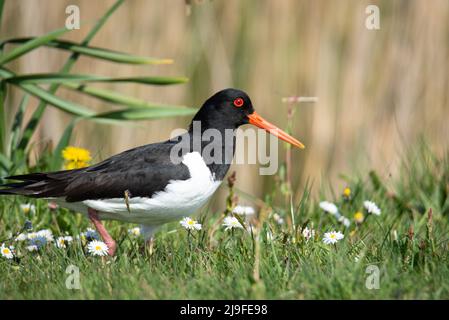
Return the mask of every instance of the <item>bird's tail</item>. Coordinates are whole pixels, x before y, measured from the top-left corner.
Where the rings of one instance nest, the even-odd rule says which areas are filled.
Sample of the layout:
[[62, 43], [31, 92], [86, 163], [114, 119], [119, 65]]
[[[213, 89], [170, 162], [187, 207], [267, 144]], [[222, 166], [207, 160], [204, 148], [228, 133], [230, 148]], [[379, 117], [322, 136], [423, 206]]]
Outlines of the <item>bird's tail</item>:
[[56, 197], [62, 196], [69, 181], [68, 179], [67, 171], [58, 171], [60, 172], [42, 173], [34, 173], [22, 175], [11, 176], [4, 178], [7, 179], [20, 181], [0, 185], [0, 195], [20, 195], [37, 198]]

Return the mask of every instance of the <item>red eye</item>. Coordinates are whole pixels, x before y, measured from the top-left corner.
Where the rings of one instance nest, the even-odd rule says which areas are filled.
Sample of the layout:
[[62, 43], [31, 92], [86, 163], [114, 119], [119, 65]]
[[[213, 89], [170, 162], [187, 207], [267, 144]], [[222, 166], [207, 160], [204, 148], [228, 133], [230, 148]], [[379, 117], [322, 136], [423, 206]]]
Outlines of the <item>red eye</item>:
[[244, 100], [242, 98], [239, 98], [235, 99], [233, 103], [235, 107], [242, 107], [244, 103]]

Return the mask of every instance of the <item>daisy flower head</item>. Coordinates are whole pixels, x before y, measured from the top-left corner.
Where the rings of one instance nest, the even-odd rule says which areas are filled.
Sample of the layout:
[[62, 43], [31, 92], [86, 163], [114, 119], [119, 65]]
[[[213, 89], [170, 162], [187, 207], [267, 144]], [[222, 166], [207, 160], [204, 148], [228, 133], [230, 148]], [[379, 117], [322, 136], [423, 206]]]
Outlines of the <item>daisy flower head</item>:
[[189, 217], [185, 217], [179, 222], [181, 225], [181, 226], [188, 230], [200, 230], [202, 229], [202, 225], [197, 222]]
[[0, 248], [1, 255], [5, 258], [10, 260], [14, 258], [14, 252], [13, 247], [8, 247], [3, 244], [2, 244]]
[[340, 240], [344, 238], [344, 236], [341, 232], [337, 231], [332, 231], [324, 234], [323, 241], [326, 244], [334, 244], [338, 242]]
[[38, 251], [39, 248], [35, 245], [28, 245], [30, 246], [26, 246], [26, 249], [30, 252]]
[[89, 253], [94, 256], [106, 256], [108, 253], [109, 248], [108, 247], [104, 242], [96, 240], [95, 240], [88, 242], [87, 248]]
[[274, 221], [278, 224], [280, 225], [284, 224], [285, 221], [284, 220], [279, 214], [275, 213], [274, 212], [273, 217]]
[[37, 236], [40, 237], [44, 237], [48, 243], [54, 241], [54, 238], [51, 230], [47, 229], [44, 229], [37, 232], [36, 233]]
[[255, 211], [253, 207], [249, 206], [244, 206], [238, 205], [233, 209], [233, 213], [236, 214], [238, 214], [244, 216], [251, 216], [255, 214]]
[[364, 201], [364, 207], [368, 213], [373, 214], [378, 216], [381, 214], [381, 210], [374, 202], [370, 201], [366, 200], [368, 201]]
[[354, 214], [354, 220], [357, 224], [361, 224], [364, 220], [364, 216], [362, 212], [359, 211]]
[[64, 168], [69, 170], [82, 168], [88, 166], [90, 161], [91, 161], [91, 157], [90, 153], [87, 149], [79, 148], [71, 146], [67, 146], [62, 152], [62, 155], [65, 161], [65, 163]]
[[21, 204], [20, 207], [21, 211], [26, 215], [35, 214], [36, 209], [35, 205], [29, 204], [29, 203], [27, 204]]
[[128, 229], [128, 234], [135, 237], [139, 237], [141, 235], [141, 231], [140, 227], [133, 227], [135, 228]]
[[349, 227], [351, 223], [349, 219], [343, 216], [340, 216], [338, 219], [338, 221], [346, 227]]
[[326, 201], [321, 201], [319, 205], [322, 210], [326, 212], [331, 214], [332, 215], [338, 215], [338, 209], [336, 205], [334, 203]]
[[56, 239], [56, 243], [55, 244], [57, 248], [63, 249], [67, 248], [68, 244], [69, 246], [72, 241], [73, 243], [73, 238], [70, 236], [61, 236]]
[[243, 229], [244, 228], [241, 223], [240, 223], [236, 217], [234, 217], [228, 216], [224, 218], [223, 223], [222, 225], [225, 227], [225, 231], [230, 230], [235, 228], [239, 228]]
[[312, 237], [313, 239], [315, 235], [315, 231], [314, 229], [310, 229], [307, 227], [306, 227], [302, 230], [302, 234], [303, 236], [306, 240], [307, 241], [311, 239]]
[[20, 233], [15, 239], [15, 241], [20, 241], [18, 242], [24, 241], [28, 239], [28, 235], [24, 233]]

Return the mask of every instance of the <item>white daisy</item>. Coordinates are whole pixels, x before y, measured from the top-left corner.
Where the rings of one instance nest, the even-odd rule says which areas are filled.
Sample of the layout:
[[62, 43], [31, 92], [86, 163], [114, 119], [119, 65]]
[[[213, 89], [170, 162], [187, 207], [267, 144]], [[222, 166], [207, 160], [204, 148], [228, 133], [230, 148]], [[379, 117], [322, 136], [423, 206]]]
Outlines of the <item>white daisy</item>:
[[274, 215], [273, 213], [273, 218], [277, 224], [278, 223], [280, 225], [284, 224], [284, 220], [279, 214], [275, 213]]
[[236, 217], [234, 217], [228, 216], [224, 218], [222, 226], [223, 225], [225, 228], [225, 230], [229, 230], [235, 228], [244, 228], [241, 223], [240, 223]]
[[343, 216], [340, 216], [338, 219], [338, 221], [344, 225], [345, 227], [349, 227], [351, 223], [349, 219]]
[[238, 214], [244, 216], [251, 216], [255, 214], [255, 211], [253, 207], [247, 206], [242, 206], [238, 205], [233, 209], [233, 213]]
[[202, 226], [201, 224], [200, 224], [196, 221], [188, 217], [184, 217], [179, 223], [181, 224], [181, 226], [188, 230], [201, 230]]
[[56, 239], [56, 244], [55, 242], [56, 247], [63, 249], [67, 248], [67, 244], [68, 245], [73, 241], [73, 237], [69, 236], [61, 236]]
[[28, 237], [27, 234], [23, 233], [20, 233], [15, 239], [15, 241], [23, 241], [27, 240]]
[[26, 247], [27, 250], [31, 252], [35, 251], [39, 251], [37, 250], [39, 249], [37, 245], [30, 245]]
[[52, 242], [54, 239], [53, 235], [51, 230], [47, 229], [45, 229], [35, 232], [31, 232], [27, 234], [27, 239], [31, 240], [37, 238], [37, 237], [41, 237], [45, 238], [47, 242]]
[[324, 234], [323, 241], [326, 244], [334, 244], [338, 242], [340, 240], [344, 238], [344, 236], [341, 232], [337, 231], [332, 231]]
[[138, 237], [141, 235], [141, 231], [140, 227], [133, 227], [135, 228], [128, 229], [128, 234], [133, 236]]
[[104, 256], [108, 254], [108, 247], [104, 242], [96, 240], [93, 240], [88, 243], [87, 247], [90, 254], [96, 256]]
[[370, 201], [364, 201], [364, 206], [368, 213], [370, 213], [378, 216], [379, 215], [381, 214], [381, 210], [374, 202]]
[[326, 201], [321, 201], [319, 205], [321, 209], [328, 213], [329, 213], [333, 215], [338, 215], [338, 209], [336, 205], [334, 203]]
[[308, 240], [312, 238], [314, 238], [315, 234], [315, 230], [314, 229], [310, 229], [307, 227], [303, 229], [302, 234], [305, 239]]
[[36, 209], [35, 205], [29, 204], [21, 204], [20, 207], [23, 213], [26, 214], [34, 214], [36, 210]]
[[1, 255], [7, 259], [13, 259], [14, 255], [13, 247], [6, 247], [3, 243], [2, 246], [0, 248]]

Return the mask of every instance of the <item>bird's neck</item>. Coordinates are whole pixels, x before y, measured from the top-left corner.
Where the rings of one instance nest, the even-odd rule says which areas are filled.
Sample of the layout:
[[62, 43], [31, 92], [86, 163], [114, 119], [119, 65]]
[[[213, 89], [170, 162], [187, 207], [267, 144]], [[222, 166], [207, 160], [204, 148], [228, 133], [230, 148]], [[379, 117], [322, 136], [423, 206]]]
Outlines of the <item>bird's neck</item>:
[[235, 129], [231, 129], [218, 126], [210, 127], [199, 121], [192, 123], [187, 134], [189, 135], [191, 152], [199, 152], [214, 176], [216, 180], [223, 180], [224, 177], [229, 169], [231, 163], [234, 156], [236, 140]]

